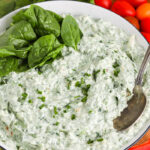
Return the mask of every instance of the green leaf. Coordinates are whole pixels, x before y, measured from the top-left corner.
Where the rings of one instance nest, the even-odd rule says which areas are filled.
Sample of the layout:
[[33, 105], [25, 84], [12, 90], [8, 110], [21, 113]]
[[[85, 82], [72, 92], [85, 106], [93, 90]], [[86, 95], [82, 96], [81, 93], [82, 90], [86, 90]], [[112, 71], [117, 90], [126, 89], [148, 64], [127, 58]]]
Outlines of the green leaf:
[[14, 57], [9, 57], [5, 58], [0, 58], [0, 77], [8, 75], [9, 73], [16, 70], [19, 64], [19, 59], [18, 59]]
[[87, 102], [87, 96], [83, 97], [85, 98], [81, 98], [83, 99], [81, 100], [83, 103]]
[[16, 54], [11, 50], [15, 48], [12, 46], [3, 46], [5, 47], [0, 47], [0, 58], [2, 58], [10, 56], [15, 56]]
[[4, 16], [5, 15], [14, 10], [15, 6], [15, 0], [0, 0], [0, 17]]
[[95, 4], [94, 0], [79, 0], [77, 1], [85, 2], [93, 4]]
[[46, 100], [45, 96], [41, 96], [43, 97], [38, 97], [38, 99], [39, 99], [43, 102], [45, 102], [45, 98]]
[[107, 73], [106, 72], [106, 69], [103, 69], [103, 74]]
[[49, 14], [53, 16], [57, 21], [61, 23], [63, 21], [63, 17], [62, 17], [54, 12], [47, 10]]
[[57, 38], [60, 34], [60, 26], [57, 20], [58, 19], [58, 17], [60, 21], [60, 19], [57, 15], [57, 19], [55, 18], [56, 16], [55, 14], [40, 7], [35, 5], [31, 5], [30, 8], [27, 9], [24, 14], [27, 19], [32, 25], [34, 28], [35, 26], [35, 32], [39, 35], [41, 36], [53, 33]]
[[88, 92], [91, 86], [89, 83], [87, 86], [86, 84], [83, 88], [82, 86], [82, 91], [83, 95], [87, 96], [88, 94]]
[[118, 77], [119, 73], [120, 73], [120, 69], [118, 68], [117, 67], [114, 71], [114, 76], [117, 77]]
[[94, 4], [95, 4], [94, 0], [89, 0], [89, 3]]
[[28, 46], [30, 47], [26, 47], [21, 49], [13, 50], [13, 51], [17, 57], [24, 59], [27, 58], [29, 52], [32, 48], [32, 46]]
[[22, 99], [23, 101], [26, 100], [26, 99], [28, 95], [28, 94], [24, 92], [23, 94], [22, 92]]
[[113, 68], [116, 68], [120, 66], [120, 63], [116, 60], [113, 64]]
[[32, 49], [29, 54], [28, 59], [28, 63], [30, 68], [38, 66], [43, 60], [53, 49], [55, 40], [56, 40], [56, 38], [52, 33], [51, 35], [47, 35], [40, 38], [34, 43]]
[[30, 99], [29, 98], [28, 103], [32, 104], [34, 102], [32, 101], [34, 100]]
[[18, 72], [24, 72], [30, 69], [29, 67], [26, 59], [25, 60], [19, 59], [19, 64], [15, 71], [16, 72], [20, 73]]
[[94, 68], [92, 75], [94, 81], [96, 82], [98, 73], [101, 71], [99, 70], [95, 70]]
[[33, 2], [30, 0], [16, 0], [16, 4], [15, 9], [17, 9], [24, 6], [31, 4]]
[[90, 77], [92, 75], [88, 73], [84, 73], [85, 78], [86, 77]]
[[0, 50], [0, 58], [8, 57], [11, 56], [15, 56], [20, 58], [24, 58], [22, 59], [27, 58], [28, 53], [32, 47], [33, 46], [26, 47], [28, 48], [24, 48], [17, 50], [13, 47], [15, 46], [3, 46], [5, 47], [1, 47]]
[[42, 109], [47, 106], [44, 104], [43, 104], [39, 106], [39, 109]]
[[76, 21], [72, 16], [69, 15], [65, 17], [62, 23], [61, 34], [61, 36], [65, 44], [66, 45], [72, 47], [76, 50], [77, 50], [77, 45], [80, 41], [82, 37], [82, 35], [78, 25]]
[[26, 20], [26, 18], [24, 14], [24, 13], [26, 10], [27, 9], [23, 9], [21, 10], [12, 17], [13, 21], [13, 23], [20, 22], [18, 21]]
[[71, 120], [75, 120], [76, 119], [76, 115], [74, 114], [71, 115]]
[[81, 87], [81, 85], [82, 85], [80, 81], [78, 81], [75, 83], [75, 87]]
[[48, 1], [46, 0], [16, 0], [15, 10], [16, 9], [17, 9], [24, 6], [34, 3]]
[[59, 122], [57, 122], [52, 125], [58, 126], [59, 124]]
[[30, 8], [27, 9], [24, 13], [24, 15], [27, 21], [30, 22], [33, 28], [37, 26], [38, 25], [38, 21], [36, 16], [34, 7], [36, 6], [32, 5], [31, 4]]
[[[25, 11], [28, 9], [24, 9], [20, 10], [17, 14], [13, 16], [13, 22], [17, 22], [23, 20], [27, 20], [28, 17], [25, 16]], [[46, 10], [44, 10], [44, 9], [43, 10], [47, 12], [59, 22], [61, 23], [63, 19], [64, 18], [52, 11]], [[35, 7], [37, 9], [43, 9], [42, 8], [36, 5], [32, 5], [32, 9], [29, 8], [28, 13], [30, 12], [34, 17], [31, 19], [33, 19], [37, 16], [33, 15], [35, 14]]]
[[42, 91], [41, 91], [37, 89], [36, 91], [38, 94], [42, 94]]
[[10, 27], [4, 34], [0, 36], [0, 47], [11, 45], [12, 45], [16, 48], [21, 48], [28, 45], [30, 41], [32, 41], [36, 39], [36, 35], [33, 30], [31, 24], [25, 21], [21, 21], [17, 23]]
[[116, 103], [117, 107], [119, 103], [119, 100], [117, 96], [115, 96]]
[[64, 45], [60, 43], [58, 39], [56, 39], [54, 45], [54, 49], [56, 49], [61, 46]]
[[89, 139], [87, 142], [87, 144], [91, 144], [94, 143], [94, 140]]
[[54, 106], [54, 114], [57, 115], [58, 113], [57, 108], [58, 107]]
[[99, 138], [98, 137], [97, 142], [102, 142], [103, 140], [103, 138]]
[[40, 67], [44, 65], [48, 60], [53, 60], [59, 55], [61, 51], [64, 46], [63, 44], [61, 45], [56, 49], [49, 53], [38, 66], [40, 66]]

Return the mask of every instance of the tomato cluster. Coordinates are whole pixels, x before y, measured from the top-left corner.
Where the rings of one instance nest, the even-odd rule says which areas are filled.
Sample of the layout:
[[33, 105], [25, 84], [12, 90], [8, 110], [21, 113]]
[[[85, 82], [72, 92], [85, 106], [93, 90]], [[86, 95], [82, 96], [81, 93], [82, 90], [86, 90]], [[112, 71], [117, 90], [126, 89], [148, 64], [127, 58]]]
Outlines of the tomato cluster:
[[136, 27], [137, 29], [141, 31], [142, 35], [146, 38], [149, 43], [150, 41], [150, 2], [149, 4], [147, 0], [117, 0], [113, 3], [112, 4], [112, 0], [95, 0], [95, 4], [99, 6], [103, 7], [107, 9], [111, 9], [114, 12], [123, 17]]

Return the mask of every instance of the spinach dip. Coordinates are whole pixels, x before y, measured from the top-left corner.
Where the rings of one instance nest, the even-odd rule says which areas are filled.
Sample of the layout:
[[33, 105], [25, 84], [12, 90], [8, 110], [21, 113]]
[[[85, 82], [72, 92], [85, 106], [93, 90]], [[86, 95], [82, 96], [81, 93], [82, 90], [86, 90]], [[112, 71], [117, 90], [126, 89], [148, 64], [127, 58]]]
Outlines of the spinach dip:
[[[113, 127], [113, 119], [120, 115], [120, 112], [127, 106], [127, 102], [132, 95], [132, 91], [137, 73], [144, 54], [144, 50], [136, 41], [136, 37], [133, 35], [128, 35], [123, 31], [114, 26], [110, 23], [102, 20], [95, 20], [87, 16], [80, 16], [75, 17], [82, 32], [83, 36], [76, 50], [71, 47], [64, 46], [61, 52], [63, 54], [54, 61], [39, 68], [33, 68], [25, 72], [18, 73], [12, 72], [0, 79], [0, 143], [7, 146], [8, 150], [119, 150], [122, 146], [130, 141], [139, 131], [149, 118], [150, 108], [149, 100], [142, 115], [137, 121], [137, 122], [128, 129], [122, 132], [117, 132]], [[149, 86], [150, 84], [150, 76], [149, 72], [145, 72], [143, 86], [148, 101], [150, 98]]]

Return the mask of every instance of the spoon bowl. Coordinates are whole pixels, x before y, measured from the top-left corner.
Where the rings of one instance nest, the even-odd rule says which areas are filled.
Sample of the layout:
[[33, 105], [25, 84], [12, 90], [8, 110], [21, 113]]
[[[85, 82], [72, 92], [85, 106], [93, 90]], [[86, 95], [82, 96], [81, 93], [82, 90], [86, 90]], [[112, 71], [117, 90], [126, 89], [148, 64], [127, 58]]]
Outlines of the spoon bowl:
[[114, 128], [118, 131], [121, 131], [128, 128], [130, 126], [137, 120], [142, 113], [146, 105], [146, 97], [142, 89], [142, 80], [145, 69], [147, 64], [150, 57], [150, 44], [147, 50], [142, 63], [137, 77], [135, 82], [135, 86], [133, 90], [133, 95], [132, 97], [127, 103], [128, 106], [122, 111], [120, 116], [119, 116], [113, 120], [113, 124]]
[[133, 124], [142, 113], [146, 105], [146, 98], [145, 94], [144, 94], [141, 86], [135, 86], [134, 90], [133, 91], [134, 94], [131, 99], [127, 102], [128, 106], [128, 107], [124, 109], [121, 113], [121, 116], [120, 116], [113, 120], [114, 128], [118, 130], [119, 131], [123, 130], [127, 128]]

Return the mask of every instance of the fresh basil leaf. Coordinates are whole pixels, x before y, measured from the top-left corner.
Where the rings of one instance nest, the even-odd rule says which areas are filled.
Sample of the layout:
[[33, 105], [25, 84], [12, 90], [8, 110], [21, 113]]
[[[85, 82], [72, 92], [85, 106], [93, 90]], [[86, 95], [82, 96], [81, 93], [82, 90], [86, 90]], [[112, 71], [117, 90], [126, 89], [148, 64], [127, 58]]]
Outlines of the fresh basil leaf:
[[39, 38], [33, 45], [32, 49], [29, 54], [28, 59], [28, 63], [30, 68], [35, 67], [39, 64], [41, 63], [41, 62], [47, 55], [48, 54], [53, 50], [55, 39], [56, 41], [56, 37], [52, 34], [51, 35], [47, 35]]
[[77, 50], [77, 45], [80, 41], [82, 37], [82, 35], [79, 27], [76, 21], [72, 16], [69, 15], [65, 17], [62, 23], [61, 32], [61, 36], [65, 44], [66, 45], [72, 47], [76, 50]]
[[29, 42], [34, 40], [36, 39], [36, 35], [32, 28], [32, 26], [26, 21], [21, 21], [17, 23], [10, 27], [4, 34], [0, 36], [0, 47], [11, 45], [12, 45], [16, 48], [21, 48], [29, 44]]
[[55, 59], [61, 52], [61, 51], [64, 46], [63, 44], [61, 45], [47, 55], [43, 60], [38, 66], [40, 67], [44, 65], [46, 62], [50, 60], [50, 61]]
[[14, 57], [8, 57], [4, 58], [0, 58], [0, 77], [8, 75], [9, 73], [16, 70], [19, 64], [19, 59], [18, 59]]
[[[31, 5], [30, 8], [27, 9], [24, 14], [28, 21], [31, 23], [34, 28], [36, 33], [40, 36], [41, 36], [53, 33], [57, 38], [60, 34], [60, 26], [57, 20], [57, 19], [60, 20], [60, 16], [59, 18], [57, 14], [57, 16], [53, 13], [49, 11], [45, 10], [44, 9], [40, 7], [35, 5]], [[55, 18], [56, 17], [58, 18]]]

